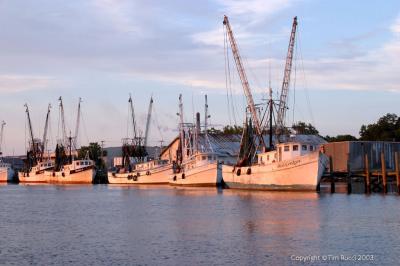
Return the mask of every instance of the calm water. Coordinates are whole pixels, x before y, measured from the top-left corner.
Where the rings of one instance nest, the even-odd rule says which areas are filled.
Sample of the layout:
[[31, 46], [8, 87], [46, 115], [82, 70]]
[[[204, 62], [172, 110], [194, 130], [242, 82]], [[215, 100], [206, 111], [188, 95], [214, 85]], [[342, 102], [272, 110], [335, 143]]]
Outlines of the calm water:
[[[96, 265], [126, 264], [135, 265], [298, 265], [310, 264], [293, 261], [293, 256], [306, 256], [373, 255], [375, 265], [398, 265], [400, 256], [400, 197], [393, 195], [354, 195], [338, 194], [249, 192], [228, 190], [158, 187], [132, 187], [99, 185], [91, 186], [40, 186], [6, 185], [0, 187], [0, 264], [12, 264], [16, 265], [33, 264], [45, 265], [56, 264]], [[363, 265], [371, 263], [365, 261], [357, 263], [340, 261], [344, 265]], [[338, 260], [327, 263], [320, 260], [313, 264], [338, 264]]]

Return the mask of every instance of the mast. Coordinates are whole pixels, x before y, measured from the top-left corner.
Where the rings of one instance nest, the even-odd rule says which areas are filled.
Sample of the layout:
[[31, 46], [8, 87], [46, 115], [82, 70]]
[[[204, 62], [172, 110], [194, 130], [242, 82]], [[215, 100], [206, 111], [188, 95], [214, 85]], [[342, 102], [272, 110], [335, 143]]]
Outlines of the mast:
[[2, 121], [1, 123], [0, 138], [0, 157], [2, 154], [2, 144], [4, 132], [4, 128], [6, 124], [5, 121]]
[[272, 150], [273, 148], [273, 120], [273, 104], [272, 93], [272, 89], [270, 85], [269, 92], [269, 149]]
[[64, 109], [61, 95], [59, 98], [59, 106], [61, 122], [62, 138], [62, 143], [64, 147], [66, 147], [68, 146], [68, 142], [66, 130], [65, 120]]
[[291, 74], [293, 54], [294, 48], [296, 31], [297, 27], [297, 17], [294, 17], [292, 27], [288, 49], [285, 66], [284, 75], [279, 103], [277, 117], [277, 129], [276, 127], [278, 138], [283, 133], [285, 117], [286, 112], [287, 108], [287, 100]]
[[73, 139], [71, 135], [71, 131], [70, 133], [70, 136], [68, 137], [69, 145], [69, 164], [72, 164], [73, 159], [72, 158], [72, 139]]
[[46, 149], [47, 145], [47, 134], [49, 122], [50, 111], [51, 109], [51, 104], [49, 104], [48, 107], [48, 109], [46, 117], [44, 130], [42, 142], [41, 149], [41, 158], [39, 159], [43, 160], [44, 153]]
[[180, 118], [179, 128], [180, 134], [181, 152], [181, 160], [183, 160], [186, 155], [186, 151], [184, 151], [184, 149], [186, 150], [186, 146], [184, 141], [184, 126], [183, 109], [182, 94], [180, 94], [179, 97], [179, 112], [178, 114]]
[[223, 24], [225, 25], [231, 46], [233, 55], [242, 85], [247, 100], [247, 104], [251, 113], [251, 116], [256, 129], [257, 134], [261, 145], [265, 150], [265, 145], [264, 140], [262, 136], [262, 130], [260, 121], [258, 117], [256, 109], [253, 98], [251, 92], [250, 86], [246, 75], [235, 39], [227, 16], [224, 16]]
[[74, 137], [74, 144], [76, 150], [78, 147], [78, 138], [80, 122], [81, 110], [81, 104], [82, 100], [80, 96], [79, 98], [78, 103], [78, 110], [77, 114], [76, 125]]
[[133, 128], [134, 140], [136, 140], [137, 136], [136, 125], [134, 109], [133, 105], [133, 101], [131, 95], [131, 93], [128, 101], [130, 104], [131, 117], [132, 121]]
[[210, 115], [208, 113], [208, 106], [207, 95], [205, 95], [205, 111], [204, 126], [204, 130], [205, 142], [206, 140], [208, 147], [209, 145], [209, 150], [212, 151], [212, 147], [208, 137], [208, 118], [210, 118]]
[[148, 138], [150, 125], [152, 109], [153, 102], [153, 98], [151, 97], [149, 106], [148, 111], [146, 126], [145, 133], [144, 144], [144, 146], [146, 149]]
[[28, 123], [29, 135], [31, 140], [32, 150], [34, 162], [35, 164], [37, 161], [37, 152], [34, 137], [33, 132], [32, 125], [30, 117], [29, 109], [27, 103], [25, 103], [27, 117]]

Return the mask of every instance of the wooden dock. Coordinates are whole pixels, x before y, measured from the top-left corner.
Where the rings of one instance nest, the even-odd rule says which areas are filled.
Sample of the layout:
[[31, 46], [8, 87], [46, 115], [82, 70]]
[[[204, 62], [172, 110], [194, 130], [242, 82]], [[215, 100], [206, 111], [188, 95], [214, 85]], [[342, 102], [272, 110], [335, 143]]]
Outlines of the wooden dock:
[[330, 184], [330, 189], [331, 193], [336, 193], [336, 184], [340, 183], [341, 185], [346, 184], [347, 186], [347, 193], [352, 193], [354, 184], [358, 185], [363, 184], [364, 188], [364, 193], [368, 194], [372, 192], [375, 193], [395, 193], [400, 194], [400, 176], [399, 155], [398, 151], [394, 152], [394, 163], [395, 161], [394, 169], [388, 169], [386, 165], [385, 158], [387, 157], [384, 151], [381, 151], [380, 156], [380, 165], [379, 169], [372, 169], [367, 153], [364, 156], [364, 170], [352, 171], [350, 170], [349, 161], [347, 164], [347, 171], [334, 172], [332, 164], [333, 161], [331, 156], [329, 157], [330, 161], [329, 171], [325, 173], [321, 180], [321, 184]]

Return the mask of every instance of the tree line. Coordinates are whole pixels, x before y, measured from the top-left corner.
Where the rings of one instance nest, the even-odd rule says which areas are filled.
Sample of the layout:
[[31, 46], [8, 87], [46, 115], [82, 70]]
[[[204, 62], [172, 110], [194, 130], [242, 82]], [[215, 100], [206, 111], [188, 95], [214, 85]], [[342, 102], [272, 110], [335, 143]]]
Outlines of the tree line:
[[[388, 113], [381, 117], [374, 123], [361, 126], [359, 132], [359, 137], [354, 136], [350, 134], [342, 134], [335, 136], [325, 135], [327, 136], [320, 136], [329, 142], [348, 141], [353, 141], [357, 140], [366, 141], [400, 141], [400, 117], [393, 113]], [[300, 121], [292, 125], [291, 129], [295, 131], [298, 134], [315, 135], [319, 135], [319, 131], [311, 124]], [[242, 134], [243, 127], [234, 125], [234, 126], [227, 125], [221, 129], [217, 129], [212, 127], [209, 131], [210, 134]], [[269, 134], [268, 129], [263, 133]], [[286, 133], [290, 132], [289, 128]]]

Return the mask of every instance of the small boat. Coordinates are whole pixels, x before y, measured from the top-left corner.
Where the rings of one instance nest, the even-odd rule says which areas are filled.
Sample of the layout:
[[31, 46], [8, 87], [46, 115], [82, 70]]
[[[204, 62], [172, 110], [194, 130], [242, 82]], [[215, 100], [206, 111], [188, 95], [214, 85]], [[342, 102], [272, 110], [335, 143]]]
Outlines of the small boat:
[[13, 180], [14, 172], [10, 163], [4, 163], [0, 157], [0, 182], [10, 182]]
[[217, 154], [211, 153], [204, 153], [200, 152], [191, 156], [184, 161], [180, 167], [175, 167], [174, 172], [170, 178], [170, 185], [191, 186], [216, 186], [220, 184], [222, 180], [222, 169], [221, 165], [218, 161], [218, 157]]
[[49, 103], [48, 107], [45, 123], [43, 138], [42, 140], [34, 138], [28, 105], [25, 103], [30, 140], [29, 143], [29, 148], [25, 162], [25, 169], [24, 169], [18, 173], [18, 178], [19, 182], [24, 183], [43, 183], [47, 182], [47, 178], [44, 174], [45, 171], [49, 171], [53, 169], [55, 165], [53, 161], [49, 158], [45, 159], [44, 154], [47, 145], [47, 133], [48, 129], [51, 106]]
[[180, 120], [180, 140], [178, 152], [178, 159], [173, 168], [173, 172], [170, 176], [169, 184], [176, 186], [218, 186], [222, 180], [222, 170], [217, 153], [214, 152], [209, 141], [207, 133], [207, 122], [209, 117], [208, 112], [207, 95], [205, 95], [205, 112], [204, 137], [205, 141], [204, 145], [200, 145], [199, 141], [200, 129], [200, 122], [198, 121], [195, 126], [190, 123], [184, 123], [183, 118], [183, 110], [182, 95], [179, 96]]
[[49, 160], [48, 160], [41, 162], [36, 165], [31, 167], [29, 171], [23, 171], [18, 173], [18, 176], [19, 182], [24, 183], [46, 183], [48, 178], [44, 175], [45, 171], [49, 171], [53, 169], [55, 165], [53, 161]]
[[111, 184], [168, 184], [169, 180], [169, 175], [172, 171], [172, 164], [169, 160], [153, 159], [149, 159], [146, 149], [153, 102], [153, 98], [151, 96], [148, 112], [144, 139], [137, 136], [136, 128], [137, 128], [135, 119], [132, 96], [130, 96], [128, 101], [133, 130], [133, 138], [131, 139], [127, 138], [123, 139], [122, 153], [122, 164], [114, 171], [108, 171], [108, 182]]
[[[46, 178], [46, 182], [50, 183], [73, 184], [92, 184], [94, 180], [96, 173], [95, 165], [94, 161], [89, 159], [89, 154], [87, 153], [84, 159], [76, 159], [74, 155], [77, 151], [77, 144], [80, 114], [80, 108], [81, 98], [79, 98], [77, 121], [77, 126], [75, 132], [75, 137], [70, 136], [66, 139], [64, 112], [62, 99], [60, 96], [59, 100], [60, 114], [62, 126], [63, 137], [56, 146], [55, 153], [55, 161], [54, 168], [51, 170], [44, 171], [44, 175]], [[69, 151], [69, 155], [67, 157], [65, 147], [67, 147]], [[71, 148], [75, 146], [74, 154], [73, 153]]]
[[88, 159], [85, 160], [74, 160], [70, 163], [62, 166], [58, 171], [44, 171], [44, 175], [46, 179], [46, 182], [51, 183], [76, 184], [92, 184], [96, 173], [93, 161]]
[[[14, 171], [11, 164], [3, 162], [2, 158], [0, 157], [0, 182], [6, 182], [11, 181], [13, 180], [14, 172]], [[2, 155], [2, 149], [1, 149], [4, 131], [4, 128], [6, 124], [3, 120], [1, 123], [0, 136], [0, 156], [3, 156]]]
[[165, 160], [152, 160], [147, 162], [137, 163], [134, 166], [134, 170], [125, 172], [122, 168], [119, 172], [108, 172], [108, 180], [110, 184], [168, 184], [169, 179], [169, 175], [172, 171], [172, 165], [169, 161]]

